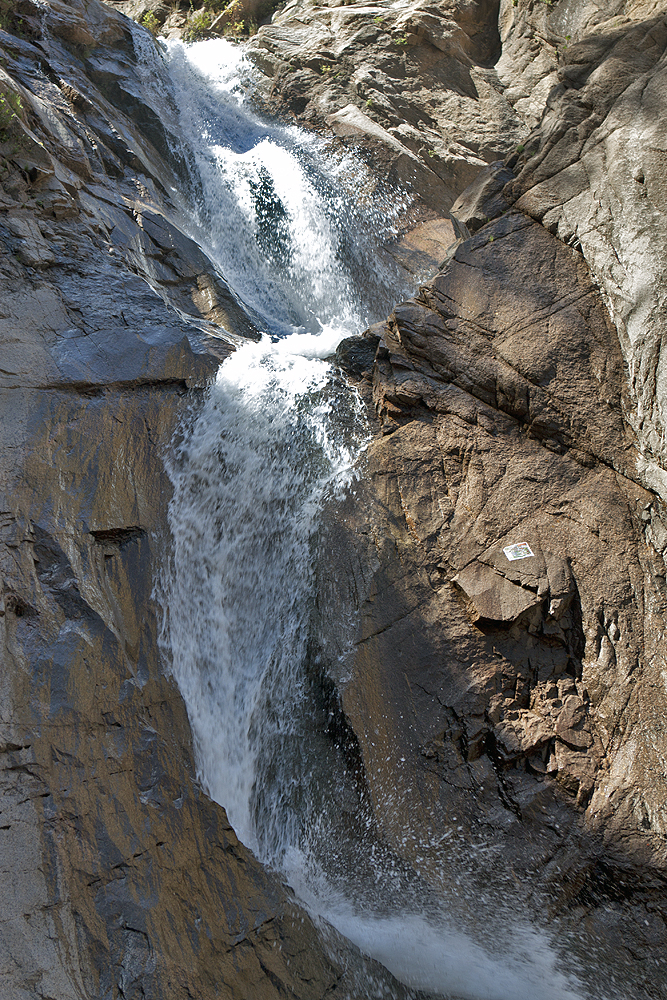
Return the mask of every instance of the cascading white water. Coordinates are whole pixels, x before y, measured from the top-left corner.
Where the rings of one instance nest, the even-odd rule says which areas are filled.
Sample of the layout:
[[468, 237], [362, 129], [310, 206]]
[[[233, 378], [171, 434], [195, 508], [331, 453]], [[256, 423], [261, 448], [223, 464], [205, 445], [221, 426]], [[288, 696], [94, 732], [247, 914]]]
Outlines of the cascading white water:
[[[338, 394], [325, 362], [306, 358], [268, 340], [242, 347], [225, 362], [172, 470], [175, 492], [171, 508], [175, 573], [170, 605], [173, 666], [192, 718], [201, 775], [212, 797], [224, 804], [235, 830], [246, 844], [260, 849], [252, 802], [258, 758], [278, 754], [281, 740], [289, 740], [292, 702], [301, 698], [313, 564], [312, 541], [320, 498], [347, 478], [365, 435], [365, 426], [352, 398]], [[348, 433], [342, 440], [336, 432], [342, 415], [348, 422]], [[282, 842], [289, 841], [290, 833], [283, 829], [276, 834]], [[303, 769], [293, 779], [299, 784], [304, 779]]]
[[[193, 172], [198, 178], [192, 229], [266, 334], [260, 343], [243, 345], [223, 364], [204, 404], [194, 413], [170, 469], [174, 490], [169, 516], [174, 542], [172, 574], [165, 586], [173, 670], [189, 709], [201, 779], [213, 798], [225, 806], [237, 834], [267, 863], [283, 870], [310, 911], [325, 918], [412, 987], [479, 1000], [576, 1000], [582, 993], [555, 968], [555, 954], [537, 932], [515, 925], [522, 944], [493, 956], [442, 917], [427, 916], [404, 895], [410, 879], [381, 867], [396, 863], [378, 855], [360, 856], [372, 825], [347, 778], [344, 756], [324, 742], [317, 707], [310, 704], [308, 620], [312, 609], [318, 515], [322, 501], [344, 487], [354, 488], [354, 466], [368, 437], [361, 406], [324, 360], [339, 340], [381, 317], [402, 292], [397, 274], [374, 267], [373, 234], [379, 243], [386, 234], [387, 203], [357, 196], [349, 179], [357, 169], [363, 190], [371, 190], [360, 164], [327, 158], [321, 142], [296, 130], [261, 123], [244, 105], [242, 83], [249, 71], [237, 49], [222, 40], [193, 46], [171, 45], [168, 58]], [[346, 844], [340, 816], [355, 813], [361, 830], [355, 843]], [[375, 884], [376, 908], [357, 887]]]
[[[194, 198], [193, 230], [226, 279], [268, 333], [284, 336], [297, 331], [317, 334], [330, 325], [339, 337], [363, 329], [369, 300], [379, 317], [393, 304], [387, 292], [401, 286], [398, 268], [378, 261], [377, 247], [392, 232], [391, 223], [405, 207], [405, 199], [382, 197], [362, 165], [350, 157], [334, 159], [322, 155], [323, 141], [292, 127], [266, 125], [244, 106], [244, 93], [250, 83], [251, 72], [239, 49], [222, 39], [188, 47], [173, 42], [168, 51], [176, 98], [181, 109], [182, 131], [199, 185]], [[305, 348], [324, 353], [332, 344], [325, 339], [318, 347]], [[349, 232], [360, 232], [351, 242]]]

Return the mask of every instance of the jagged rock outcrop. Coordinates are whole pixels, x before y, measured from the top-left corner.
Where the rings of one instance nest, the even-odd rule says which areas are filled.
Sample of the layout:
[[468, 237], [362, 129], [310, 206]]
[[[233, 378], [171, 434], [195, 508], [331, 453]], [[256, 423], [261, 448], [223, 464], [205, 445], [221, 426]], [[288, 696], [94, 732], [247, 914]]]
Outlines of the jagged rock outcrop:
[[[340, 685], [341, 705], [359, 743], [374, 813], [383, 840], [441, 890], [458, 895], [494, 894], [524, 906], [528, 885], [536, 908], [544, 893], [563, 924], [585, 929], [602, 946], [615, 942], [611, 968], [620, 963], [626, 996], [642, 996], [654, 981], [666, 984], [665, 972], [641, 964], [663, 951], [667, 940], [666, 818], [664, 649], [665, 607], [664, 564], [651, 541], [651, 522], [666, 518], [665, 503], [641, 484], [635, 435], [623, 418], [624, 366], [617, 335], [582, 256], [559, 242], [539, 225], [514, 210], [460, 245], [447, 265], [413, 300], [397, 307], [381, 337], [372, 375], [372, 392], [382, 426], [369, 451], [361, 480], [340, 511], [330, 512], [322, 559], [323, 653]], [[325, 623], [344, 617], [358, 607], [358, 629], [353, 653], [345, 655]], [[510, 561], [508, 548], [527, 542], [526, 557]]]
[[[598, 978], [618, 962], [624, 996], [662, 996], [667, 986], [664, 958], [667, 932], [664, 634], [665, 628], [665, 510], [661, 364], [665, 196], [658, 124], [665, 116], [663, 85], [667, 22], [663, 5], [521, 4], [501, 4], [502, 55], [495, 66], [508, 98], [533, 129], [517, 151], [484, 169], [452, 209], [476, 234], [457, 247], [438, 275], [367, 337], [379, 345], [374, 363], [348, 365], [344, 348], [340, 359], [374, 403], [381, 426], [368, 454], [361, 488], [327, 522], [322, 608], [360, 609], [355, 649], [340, 667], [343, 646], [325, 622], [321, 640], [361, 753], [377, 824], [392, 848], [441, 886], [463, 869], [473, 893], [497, 890], [506, 898], [530, 885], [534, 906], [543, 907], [543, 892], [560, 924], [590, 935], [589, 946], [609, 950], [603, 961], [590, 958]], [[527, 543], [526, 558], [507, 558], [518, 543]], [[473, 842], [483, 848], [479, 863], [466, 847]], [[446, 831], [447, 849], [432, 847]], [[347, 580], [347, 593], [327, 583]]]
[[358, 149], [367, 149], [377, 168], [397, 182], [417, 192], [434, 211], [444, 212], [484, 165], [504, 155], [527, 135], [526, 123], [505, 98], [493, 64], [500, 49], [497, 2], [420, 4], [362, 3], [324, 5], [293, 0], [251, 39], [247, 50], [250, 57], [271, 80], [269, 108], [291, 111], [311, 127], [327, 128]]

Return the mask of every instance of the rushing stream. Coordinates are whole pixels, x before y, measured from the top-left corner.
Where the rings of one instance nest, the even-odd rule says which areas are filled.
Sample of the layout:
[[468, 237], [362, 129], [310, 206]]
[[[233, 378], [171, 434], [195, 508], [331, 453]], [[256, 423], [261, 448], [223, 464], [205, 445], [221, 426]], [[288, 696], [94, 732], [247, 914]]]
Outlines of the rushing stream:
[[238, 835], [265, 863], [282, 870], [313, 915], [326, 919], [409, 986], [479, 1000], [574, 1000], [582, 995], [574, 982], [555, 969], [556, 956], [541, 935], [517, 924], [500, 952], [492, 954], [441, 914], [424, 911], [416, 880], [372, 843], [371, 821], [344, 759], [326, 733], [326, 709], [317, 704], [309, 671], [309, 622], [313, 607], [318, 518], [322, 503], [355, 486], [355, 465], [369, 437], [360, 403], [324, 360], [342, 338], [361, 332], [406, 292], [401, 276], [378, 251], [402, 205], [375, 188], [359, 162], [329, 154], [322, 142], [295, 129], [262, 123], [243, 102], [250, 74], [236, 48], [221, 39], [187, 47], [173, 43], [166, 53], [193, 177], [191, 229], [264, 333], [261, 342], [244, 344], [223, 364], [204, 404], [193, 414], [170, 470], [175, 490], [169, 517], [174, 540], [173, 571], [167, 589], [173, 670], [188, 705], [201, 780], [214, 799], [223, 804]]

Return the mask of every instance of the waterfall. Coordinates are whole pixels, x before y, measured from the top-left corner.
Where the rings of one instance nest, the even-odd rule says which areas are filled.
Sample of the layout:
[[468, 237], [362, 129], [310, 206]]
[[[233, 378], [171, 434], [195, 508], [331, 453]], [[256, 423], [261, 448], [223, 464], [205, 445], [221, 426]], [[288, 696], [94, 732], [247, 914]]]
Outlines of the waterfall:
[[[171, 507], [171, 525], [175, 543], [176, 590], [172, 592], [171, 623], [174, 669], [192, 718], [201, 775], [212, 797], [223, 804], [239, 837], [268, 861], [274, 860], [261, 849], [254, 808], [256, 766], [278, 766], [282, 754], [294, 764], [296, 783], [303, 781], [308, 762], [298, 760], [299, 747], [289, 751], [293, 705], [303, 697], [302, 666], [306, 652], [313, 570], [313, 541], [320, 499], [350, 479], [352, 464], [367, 433], [355, 399], [340, 391], [323, 361], [306, 358], [267, 340], [242, 347], [222, 365], [215, 383], [171, 470], [175, 491]], [[272, 840], [283, 844], [291, 839], [288, 829], [273, 831]], [[345, 436], [337, 433], [341, 417], [349, 424]]]
[[417, 879], [373, 840], [372, 817], [344, 752], [326, 736], [327, 707], [313, 681], [309, 632], [317, 553], [318, 516], [322, 503], [355, 486], [355, 474], [369, 436], [361, 403], [326, 361], [338, 341], [382, 317], [405, 290], [398, 272], [387, 266], [378, 250], [403, 206], [376, 186], [359, 161], [329, 152], [324, 141], [291, 127], [267, 124], [251, 111], [244, 96], [253, 76], [238, 48], [220, 39], [189, 46], [171, 43], [167, 56], [192, 176], [190, 228], [265, 334], [259, 343], [244, 344], [222, 365], [205, 401], [193, 411], [169, 466], [174, 492], [169, 514], [174, 543], [172, 572], [165, 586], [172, 668], [187, 703], [201, 781], [213, 798], [224, 806], [238, 835], [266, 863], [283, 871], [310, 913], [331, 923], [411, 987], [478, 1000], [576, 1000], [582, 995], [575, 981], [556, 968], [557, 957], [542, 935], [517, 921], [494, 954], [449, 922], [443, 906], [426, 912]]
[[168, 51], [175, 96], [181, 110], [181, 128], [196, 181], [190, 230], [220, 268], [221, 273], [268, 335], [324, 334], [317, 343], [303, 341], [303, 349], [325, 355], [340, 337], [362, 330], [369, 318], [368, 303], [373, 302], [373, 316], [385, 316], [394, 303], [392, 292], [408, 292], [397, 266], [385, 256], [378, 258], [378, 246], [395, 232], [391, 224], [404, 212], [407, 201], [383, 190], [354, 156], [326, 156], [324, 140], [291, 126], [268, 126], [246, 107], [245, 94], [252, 84], [251, 70], [238, 48], [222, 39], [189, 46], [172, 42]]

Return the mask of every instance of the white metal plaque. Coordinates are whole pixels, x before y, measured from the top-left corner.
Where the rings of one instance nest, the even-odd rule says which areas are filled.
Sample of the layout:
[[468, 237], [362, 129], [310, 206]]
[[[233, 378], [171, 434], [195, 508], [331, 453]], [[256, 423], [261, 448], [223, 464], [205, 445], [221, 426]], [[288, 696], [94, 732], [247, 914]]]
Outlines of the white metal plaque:
[[513, 561], [535, 556], [527, 542], [520, 542], [518, 543], [504, 547], [503, 551], [509, 561]]

